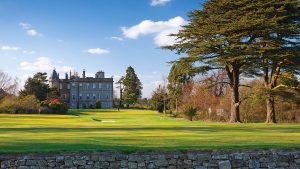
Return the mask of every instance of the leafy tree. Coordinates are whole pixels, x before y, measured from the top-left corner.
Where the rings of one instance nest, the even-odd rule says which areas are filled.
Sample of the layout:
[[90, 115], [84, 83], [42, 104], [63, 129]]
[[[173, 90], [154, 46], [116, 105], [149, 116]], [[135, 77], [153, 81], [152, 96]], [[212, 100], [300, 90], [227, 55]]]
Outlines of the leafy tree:
[[204, 3], [203, 8], [204, 9], [192, 11], [189, 15], [190, 21], [188, 25], [184, 26], [178, 34], [172, 35], [177, 37], [177, 41], [174, 45], [163, 47], [171, 50], [175, 50], [178, 54], [185, 54], [189, 55], [180, 59], [183, 62], [198, 63], [193, 67], [192, 71], [196, 73], [208, 73], [214, 70], [224, 70], [228, 77], [228, 82], [221, 82], [229, 84], [232, 93], [230, 122], [240, 122], [240, 102], [239, 87], [243, 85], [240, 84], [240, 75], [243, 74], [246, 76], [250, 73], [251, 60], [253, 59], [252, 50], [254, 41], [253, 29], [257, 26], [257, 22], [252, 19], [251, 12], [256, 9], [252, 6], [255, 1], [249, 0], [241, 0], [237, 1], [227, 0], [209, 0]]
[[193, 73], [189, 71], [192, 69], [192, 65], [191, 63], [183, 62], [176, 62], [174, 63], [173, 63], [169, 74], [168, 77], [168, 82], [169, 82], [167, 87], [169, 92], [170, 102], [171, 105], [176, 108], [176, 113], [178, 113], [178, 107], [181, 100], [182, 91], [185, 84], [193, 77]]
[[141, 93], [142, 88], [142, 84], [136, 74], [134, 69], [130, 66], [129, 66], [126, 71], [126, 74], [123, 79], [122, 77], [122, 82], [124, 86], [124, 88], [123, 99], [127, 106], [128, 108], [130, 104], [133, 104], [137, 102], [140, 97], [141, 99], [142, 91]]
[[24, 89], [20, 91], [20, 95], [22, 96], [33, 95], [40, 101], [42, 101], [46, 100], [47, 96], [47, 95], [49, 92], [50, 91], [49, 86], [47, 83], [47, 74], [45, 73], [39, 72], [34, 75], [34, 76], [27, 79], [25, 83]]
[[[164, 110], [164, 98], [166, 98], [168, 97], [163, 95], [167, 95], [166, 89], [160, 85], [156, 88], [156, 89], [152, 94], [152, 96], [150, 100], [151, 108], [158, 111], [158, 112], [162, 113]], [[167, 98], [166, 101], [167, 102], [168, 102]]]

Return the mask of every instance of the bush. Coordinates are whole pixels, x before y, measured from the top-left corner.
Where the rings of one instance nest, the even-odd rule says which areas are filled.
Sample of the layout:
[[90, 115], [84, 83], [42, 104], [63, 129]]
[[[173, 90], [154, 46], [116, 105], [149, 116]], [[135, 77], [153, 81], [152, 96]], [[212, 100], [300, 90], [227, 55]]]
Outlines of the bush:
[[97, 109], [101, 109], [101, 100], [96, 100], [95, 107]]
[[54, 99], [49, 99], [43, 102], [42, 105], [43, 107], [47, 107], [51, 110], [47, 112], [51, 112], [55, 114], [63, 114], [67, 113], [68, 109], [68, 106], [64, 103], [59, 100], [61, 99], [56, 98]]
[[34, 95], [29, 95], [27, 96], [21, 97], [11, 96], [7, 96], [3, 99], [1, 100], [0, 105], [0, 112], [2, 113], [21, 114], [31, 114], [38, 113], [39, 107], [39, 102]]
[[90, 104], [89, 107], [89, 109], [94, 109], [96, 107], [92, 104]]
[[184, 113], [185, 116], [191, 121], [192, 121], [194, 116], [195, 116], [197, 112], [197, 108], [191, 107], [193, 106], [189, 106], [185, 108], [183, 113]]
[[19, 110], [21, 113], [32, 114], [38, 113], [39, 108], [40, 106], [39, 107], [39, 102], [37, 98], [33, 95], [26, 95], [28, 96], [20, 97], [19, 100]]
[[17, 111], [19, 106], [18, 103], [18, 98], [15, 96], [5, 96], [2, 100], [1, 98], [0, 108], [0, 112], [3, 113], [10, 113], [15, 114]]

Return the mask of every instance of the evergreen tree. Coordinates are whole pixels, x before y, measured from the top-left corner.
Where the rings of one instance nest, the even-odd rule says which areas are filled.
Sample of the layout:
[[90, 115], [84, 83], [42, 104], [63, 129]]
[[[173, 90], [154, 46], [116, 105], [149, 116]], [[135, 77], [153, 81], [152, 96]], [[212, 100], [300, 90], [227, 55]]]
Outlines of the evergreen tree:
[[254, 59], [252, 53], [252, 44], [255, 37], [252, 33], [253, 29], [257, 26], [257, 22], [252, 19], [251, 12], [256, 9], [252, 6], [254, 1], [250, 0], [241, 0], [237, 1], [227, 0], [209, 0], [203, 4], [203, 9], [192, 11], [189, 16], [190, 20], [189, 24], [183, 27], [183, 28], [178, 34], [172, 35], [177, 37], [177, 42], [173, 45], [164, 48], [174, 50], [179, 54], [187, 54], [188, 56], [180, 59], [180, 61], [185, 62], [198, 63], [193, 67], [193, 71], [199, 73], [209, 73], [214, 70], [224, 70], [228, 77], [228, 84], [232, 92], [230, 122], [240, 122], [240, 114], [239, 110], [240, 104], [239, 87], [243, 85], [240, 84], [240, 74], [248, 75], [251, 71], [247, 71], [251, 65], [251, 60]]
[[284, 72], [289, 72], [293, 74], [300, 74], [300, 58], [299, 54], [300, 46], [300, 2], [297, 0], [262, 0], [253, 2], [255, 9], [252, 13], [252, 17], [262, 26], [256, 28], [253, 32], [256, 44], [254, 46], [257, 52], [258, 58], [256, 64], [261, 72], [257, 74], [264, 78], [264, 86], [269, 93], [266, 94], [267, 116], [266, 123], [276, 123], [275, 108], [275, 95], [280, 93], [279, 89], [281, 84], [278, 81], [280, 77], [284, 78]]
[[232, 91], [231, 112], [230, 122], [235, 122], [240, 121], [239, 116], [239, 106], [241, 102], [239, 94], [240, 80], [240, 75], [244, 75], [253, 77], [258, 75], [264, 78], [264, 85], [267, 90], [271, 91], [266, 100], [267, 104], [267, 118], [266, 122], [276, 122], [275, 115], [275, 100], [272, 92], [277, 89], [277, 82], [283, 71], [291, 71], [295, 74], [300, 74], [300, 68], [299, 46], [300, 36], [299, 19], [300, 13], [299, 0], [262, 0], [258, 1], [248, 0], [233, 1], [229, 0], [209, 0], [204, 5], [202, 10], [196, 10], [190, 13], [190, 23], [181, 31], [178, 34], [172, 35], [177, 37], [177, 43], [166, 48], [177, 51], [178, 54], [187, 54], [188, 57], [180, 59], [186, 62], [198, 62], [200, 66], [193, 69], [201, 73], [207, 73], [214, 69], [226, 70], [229, 81], [228, 83]]
[[126, 74], [122, 80], [124, 82], [122, 82], [124, 86], [123, 100], [125, 104], [126, 104], [128, 108], [130, 104], [133, 104], [137, 102], [140, 97], [141, 99], [142, 91], [141, 93], [142, 88], [142, 84], [136, 74], [134, 69], [130, 66], [129, 66], [126, 71]]
[[20, 95], [23, 96], [33, 95], [40, 101], [44, 101], [47, 97], [49, 90], [50, 92], [49, 86], [47, 83], [47, 75], [46, 73], [38, 72], [31, 78], [31, 77], [26, 80], [25, 84], [24, 89], [20, 91]]

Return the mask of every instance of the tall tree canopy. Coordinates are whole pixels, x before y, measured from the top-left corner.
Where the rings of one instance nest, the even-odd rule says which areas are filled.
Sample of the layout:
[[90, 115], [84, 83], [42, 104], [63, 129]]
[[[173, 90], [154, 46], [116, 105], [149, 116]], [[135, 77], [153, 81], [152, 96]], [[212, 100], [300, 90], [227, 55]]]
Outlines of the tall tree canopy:
[[189, 56], [179, 59], [184, 62], [198, 63], [193, 67], [193, 71], [199, 73], [208, 73], [214, 70], [225, 70], [229, 80], [226, 82], [230, 87], [232, 95], [231, 108], [231, 113], [230, 122], [240, 122], [240, 115], [239, 110], [240, 104], [239, 87], [241, 86], [240, 81], [240, 75], [243, 74], [248, 75], [248, 70], [250, 65], [249, 61], [253, 59], [253, 55], [251, 55], [251, 46], [254, 38], [252, 34], [253, 28], [257, 26], [257, 23], [251, 19], [253, 17], [248, 13], [253, 9], [251, 0], [242, 0], [238, 1], [224, 0], [211, 0], [204, 3], [202, 10], [195, 10], [189, 14], [190, 21], [188, 25], [184, 26], [178, 34], [172, 35], [177, 37], [177, 41], [174, 45], [165, 47], [168, 49], [175, 50], [179, 54], [186, 54]]
[[33, 95], [40, 101], [46, 100], [48, 92], [50, 91], [49, 86], [47, 83], [47, 73], [37, 72], [34, 76], [27, 79], [25, 83], [24, 89], [20, 91], [20, 95], [22, 96]]
[[277, 90], [280, 83], [278, 83], [279, 78], [284, 78], [287, 72], [294, 74], [300, 74], [300, 1], [296, 0], [261, 0], [253, 3], [256, 9], [252, 13], [252, 15], [261, 25], [260, 29], [256, 29], [253, 33], [255, 40], [258, 58], [255, 64], [258, 65], [259, 70], [258, 75], [264, 78], [264, 86], [270, 93], [266, 95], [267, 115], [266, 123], [276, 123], [275, 112], [275, 98], [274, 93], [281, 93]]
[[123, 77], [122, 78], [122, 82], [124, 86], [123, 100], [126, 105], [128, 106], [137, 102], [140, 97], [141, 99], [142, 91], [141, 93], [142, 88], [142, 84], [136, 74], [134, 69], [130, 66], [129, 66], [126, 71], [126, 75]]
[[[204, 3], [202, 10], [196, 10], [191, 12], [189, 16], [190, 20], [189, 24], [182, 29], [178, 34], [172, 35], [177, 37], [177, 41], [174, 45], [165, 47], [165, 48], [177, 51], [178, 54], [185, 54], [189, 55], [179, 60], [187, 62], [197, 63], [193, 70], [200, 73], [208, 73], [215, 69], [225, 70], [228, 77], [228, 84], [232, 92], [231, 111], [230, 122], [240, 122], [239, 112], [239, 108], [241, 101], [239, 93], [240, 81], [240, 75], [255, 77], [253, 76], [262, 75], [265, 79], [265, 86], [272, 89], [276, 86], [276, 82], [281, 70], [284, 69], [299, 72], [299, 15], [299, 1], [295, 0], [259, 0], [261, 1], [245, 0], [234, 1], [228, 0], [209, 0]], [[268, 116], [274, 114], [272, 106], [274, 102], [271, 97], [266, 101], [270, 103], [268, 109]], [[275, 117], [268, 117], [267, 122], [272, 118], [274, 122]]]

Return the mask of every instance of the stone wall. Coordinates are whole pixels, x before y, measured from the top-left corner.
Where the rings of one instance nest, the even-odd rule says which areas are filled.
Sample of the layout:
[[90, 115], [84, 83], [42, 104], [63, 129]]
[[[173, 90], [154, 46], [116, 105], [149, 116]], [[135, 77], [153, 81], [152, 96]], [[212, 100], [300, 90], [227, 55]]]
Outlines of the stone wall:
[[296, 169], [300, 169], [300, 150], [287, 150], [283, 151], [279, 150], [258, 150], [254, 151], [208, 151], [162, 152], [141, 152], [128, 154], [115, 152], [97, 152], [83, 153], [33, 154], [4, 154], [0, 155], [1, 169], [12, 168], [28, 169], [43, 168], [92, 168], [90, 169], [99, 168], [126, 168], [130, 169], [141, 168], [148, 168], [173, 169], [177, 168], [182, 169], [186, 168], [187, 169], [191, 168], [200, 169], [228, 169], [232, 168], [243, 169], [256, 169], [260, 168], [281, 169], [289, 168]]

